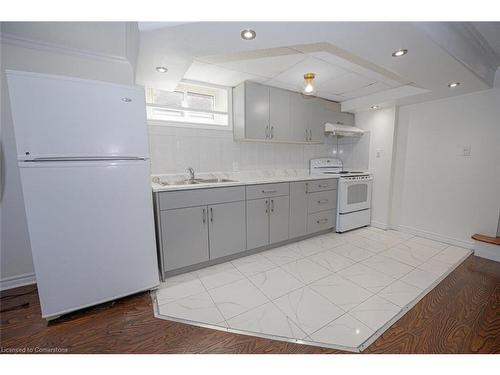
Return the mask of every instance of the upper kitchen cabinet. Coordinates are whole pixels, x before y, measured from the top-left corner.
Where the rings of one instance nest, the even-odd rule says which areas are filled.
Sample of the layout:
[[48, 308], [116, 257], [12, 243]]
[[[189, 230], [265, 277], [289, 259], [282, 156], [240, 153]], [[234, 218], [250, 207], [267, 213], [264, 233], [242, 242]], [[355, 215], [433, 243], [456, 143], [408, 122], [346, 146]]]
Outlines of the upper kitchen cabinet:
[[288, 91], [275, 88], [252, 82], [245, 82], [235, 88], [233, 92], [234, 132], [236, 139], [279, 141], [285, 141], [290, 139], [290, 94]]
[[325, 100], [320, 98], [312, 97], [303, 98], [307, 111], [308, 116], [308, 120], [305, 125], [308, 130], [309, 134], [309, 142], [324, 142], [324, 125], [326, 121], [325, 114]]
[[352, 114], [342, 113], [335, 110], [338, 104], [316, 97], [306, 97], [301, 94], [248, 81], [237, 86], [233, 90], [234, 135], [236, 140], [248, 140], [270, 142], [301, 143], [322, 143], [324, 139], [324, 122], [341, 123], [353, 126], [354, 118]]
[[268, 139], [270, 135], [270, 129], [269, 125], [270, 119], [270, 92], [269, 87], [251, 82], [247, 82], [234, 89], [233, 96], [234, 123], [235, 135], [240, 129], [242, 132], [242, 138], [264, 140]]
[[269, 89], [270, 93], [269, 98], [269, 124], [270, 128], [269, 131], [271, 140], [287, 140], [291, 139], [290, 116], [290, 92], [286, 90], [270, 87]]
[[312, 112], [310, 103], [303, 98], [301, 94], [297, 93], [290, 93], [290, 116], [291, 140], [306, 142], [310, 142], [309, 125], [309, 118], [310, 112]]

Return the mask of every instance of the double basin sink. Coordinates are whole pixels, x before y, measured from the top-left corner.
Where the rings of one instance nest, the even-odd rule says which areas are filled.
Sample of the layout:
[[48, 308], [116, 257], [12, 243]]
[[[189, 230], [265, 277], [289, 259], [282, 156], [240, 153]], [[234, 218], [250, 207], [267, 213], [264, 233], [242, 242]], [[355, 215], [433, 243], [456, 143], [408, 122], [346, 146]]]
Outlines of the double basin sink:
[[160, 184], [165, 186], [186, 185], [209, 184], [218, 183], [237, 182], [237, 181], [229, 179], [223, 178], [197, 178], [195, 179], [188, 179], [170, 182], [160, 182]]

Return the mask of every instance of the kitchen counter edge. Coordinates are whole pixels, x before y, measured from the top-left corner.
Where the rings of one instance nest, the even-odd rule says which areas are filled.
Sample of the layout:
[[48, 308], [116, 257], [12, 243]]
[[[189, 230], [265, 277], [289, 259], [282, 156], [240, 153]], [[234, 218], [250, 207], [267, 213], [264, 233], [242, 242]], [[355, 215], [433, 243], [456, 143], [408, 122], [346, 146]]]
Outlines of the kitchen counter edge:
[[338, 179], [338, 176], [318, 175], [311, 176], [295, 176], [287, 178], [283, 177], [278, 178], [260, 179], [254, 180], [240, 181], [217, 183], [207, 183], [188, 185], [163, 185], [156, 183], [152, 183], [152, 187], [153, 193], [168, 191], [190, 190], [220, 187], [242, 186], [262, 184], [266, 184], [288, 182], [309, 181], [327, 179]]

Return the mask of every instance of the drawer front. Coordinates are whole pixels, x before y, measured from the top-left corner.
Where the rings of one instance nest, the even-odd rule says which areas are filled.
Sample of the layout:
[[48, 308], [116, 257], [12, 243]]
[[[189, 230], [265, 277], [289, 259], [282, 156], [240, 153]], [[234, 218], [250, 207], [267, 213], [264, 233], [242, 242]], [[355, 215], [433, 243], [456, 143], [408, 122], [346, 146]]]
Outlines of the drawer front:
[[308, 213], [313, 213], [327, 210], [331, 210], [336, 208], [337, 198], [337, 190], [329, 190], [327, 191], [323, 191], [311, 193], [307, 194], [308, 206]]
[[307, 229], [308, 233], [313, 233], [328, 229], [333, 228], [335, 224], [335, 210], [330, 210], [309, 214], [308, 217], [308, 222]]
[[246, 187], [246, 196], [248, 200], [264, 198], [278, 196], [289, 195], [289, 183], [274, 183], [270, 184], [251, 185]]
[[308, 181], [308, 187], [307, 192], [314, 192], [330, 190], [335, 190], [337, 189], [338, 179], [325, 179], [321, 180], [318, 180]]
[[207, 188], [199, 189], [174, 191], [160, 192], [159, 195], [160, 210], [175, 209], [179, 208], [215, 204], [228, 202], [243, 201], [245, 200], [245, 186], [237, 186], [235, 187]]

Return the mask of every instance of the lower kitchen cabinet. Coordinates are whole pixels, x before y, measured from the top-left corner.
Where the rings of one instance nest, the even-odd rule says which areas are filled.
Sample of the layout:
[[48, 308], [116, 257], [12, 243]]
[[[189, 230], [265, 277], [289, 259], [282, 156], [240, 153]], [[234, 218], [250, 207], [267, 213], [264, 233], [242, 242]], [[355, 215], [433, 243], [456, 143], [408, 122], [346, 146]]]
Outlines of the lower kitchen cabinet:
[[269, 244], [280, 242], [289, 239], [289, 196], [280, 196], [278, 197], [270, 198], [269, 221]]
[[247, 228], [247, 249], [252, 249], [267, 245], [269, 242], [269, 199], [265, 198], [265, 199], [248, 200], [246, 204]]
[[321, 179], [317, 180], [273, 183], [199, 189], [179, 190], [154, 194], [159, 254], [163, 279], [170, 274], [186, 271], [197, 265], [202, 266], [206, 262], [258, 248], [330, 229], [335, 226], [337, 198], [337, 179]]
[[302, 236], [307, 234], [307, 222], [308, 218], [307, 215], [308, 211], [307, 204], [307, 182], [299, 181], [299, 182], [290, 182], [290, 207], [289, 230], [289, 237], [294, 238]]
[[161, 211], [161, 231], [162, 247], [164, 260], [163, 271], [169, 271], [210, 260], [209, 259], [208, 232], [207, 209], [206, 205], [199, 207], [193, 207], [176, 209]]
[[245, 201], [225, 203], [208, 206], [209, 224], [209, 245], [210, 259], [214, 259], [244, 251], [246, 248], [246, 230]]
[[251, 200], [247, 201], [247, 249], [252, 249], [278, 242], [287, 240], [289, 237], [289, 196], [279, 196], [277, 197]]
[[310, 234], [317, 232], [323, 231], [334, 227], [336, 219], [335, 212], [334, 210], [326, 210], [328, 211], [323, 211], [310, 214], [308, 216], [307, 232]]

